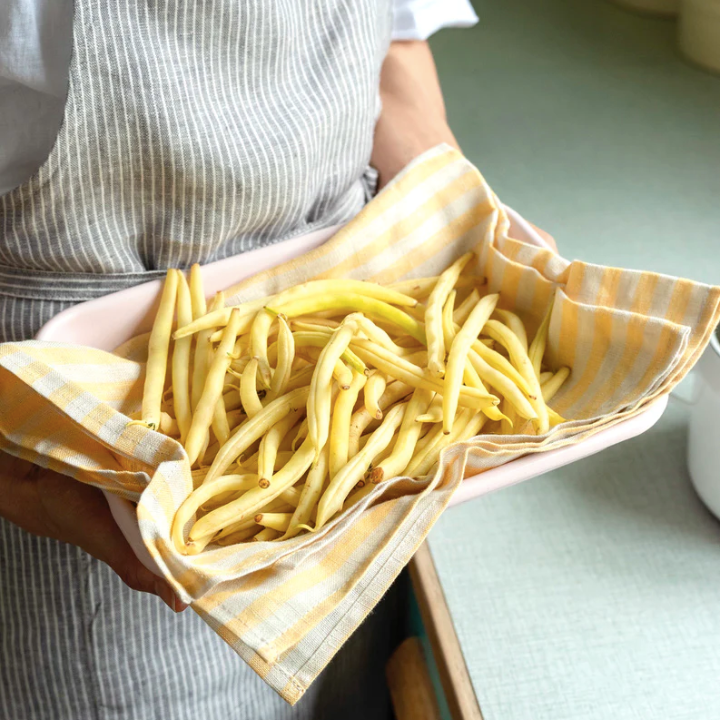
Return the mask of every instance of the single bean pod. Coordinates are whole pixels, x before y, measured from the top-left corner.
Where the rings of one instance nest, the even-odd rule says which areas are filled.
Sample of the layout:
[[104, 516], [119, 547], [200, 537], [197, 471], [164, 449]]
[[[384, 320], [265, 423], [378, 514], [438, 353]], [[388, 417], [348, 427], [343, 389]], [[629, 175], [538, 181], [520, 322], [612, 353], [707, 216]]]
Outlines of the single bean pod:
[[242, 424], [234, 433], [226, 444], [221, 447], [206, 477], [206, 482], [222, 475], [242, 453], [246, 451], [253, 443], [263, 436], [265, 432], [287, 414], [303, 406], [307, 400], [309, 392], [309, 387], [303, 387], [288, 393], [265, 406], [262, 411]]
[[170, 269], [167, 274], [161, 297], [160, 303], [149, 339], [148, 356], [142, 403], [142, 422], [150, 428], [154, 430], [159, 428], [162, 400], [168, 363], [169, 347], [176, 301], [178, 281], [178, 272]]
[[442, 273], [433, 288], [426, 304], [425, 315], [425, 329], [427, 337], [428, 355], [428, 367], [432, 375], [440, 377], [444, 374], [445, 368], [444, 360], [446, 351], [442, 327], [442, 311], [446, 301], [457, 281], [462, 271], [474, 255], [471, 253], [467, 253], [457, 260]]

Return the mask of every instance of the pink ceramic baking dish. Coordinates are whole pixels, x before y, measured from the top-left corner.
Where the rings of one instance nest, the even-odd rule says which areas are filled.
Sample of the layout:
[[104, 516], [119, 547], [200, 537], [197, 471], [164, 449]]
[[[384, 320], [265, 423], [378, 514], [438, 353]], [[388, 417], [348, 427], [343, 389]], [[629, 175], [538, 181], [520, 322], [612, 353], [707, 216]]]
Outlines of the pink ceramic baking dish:
[[[150, 329], [162, 281], [156, 280], [75, 306], [57, 315], [39, 331], [36, 339], [86, 345], [110, 351], [132, 337]], [[529, 455], [465, 480], [451, 499], [451, 506], [501, 488], [515, 484], [596, 453], [610, 446], [643, 433], [657, 422], [667, 406], [667, 398], [663, 397], [655, 402], [643, 413], [596, 434], [580, 443], [551, 451]], [[336, 226], [203, 266], [204, 283], [209, 294], [228, 287], [247, 277], [296, 257], [320, 245], [340, 229]], [[152, 571], [159, 572], [141, 540], [133, 504], [109, 494], [107, 498], [114, 517], [138, 556]], [[513, 236], [533, 245], [546, 246], [544, 241], [527, 222], [511, 209], [507, 208]]]

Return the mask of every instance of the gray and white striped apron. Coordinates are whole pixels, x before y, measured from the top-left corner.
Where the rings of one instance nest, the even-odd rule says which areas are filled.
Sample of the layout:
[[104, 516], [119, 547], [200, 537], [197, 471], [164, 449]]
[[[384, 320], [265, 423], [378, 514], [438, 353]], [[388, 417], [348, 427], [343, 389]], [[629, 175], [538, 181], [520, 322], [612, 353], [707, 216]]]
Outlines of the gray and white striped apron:
[[[65, 307], [157, 277], [168, 267], [208, 262], [350, 219], [367, 200], [379, 71], [390, 38], [391, 10], [389, 0], [76, 0], [70, 83], [64, 121], [48, 159], [30, 180], [0, 199], [0, 341], [29, 339], [48, 319]], [[288, 707], [190, 611], [177, 617], [156, 598], [128, 590], [109, 568], [77, 548], [31, 535], [0, 519], [0, 720], [181, 720], [386, 717], [383, 663], [393, 637], [389, 613], [374, 613], [294, 710]]]

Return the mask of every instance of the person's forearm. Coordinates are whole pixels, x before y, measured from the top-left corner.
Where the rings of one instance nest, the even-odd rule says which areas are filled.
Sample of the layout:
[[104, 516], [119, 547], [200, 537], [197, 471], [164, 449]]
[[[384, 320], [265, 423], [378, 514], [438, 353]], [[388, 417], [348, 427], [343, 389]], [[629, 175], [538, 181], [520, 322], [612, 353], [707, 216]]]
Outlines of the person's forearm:
[[[376, 126], [371, 163], [379, 172], [379, 188], [383, 187], [413, 159], [440, 143], [445, 143], [460, 149], [447, 121], [444, 101], [433, 58], [428, 43], [423, 41], [399, 41], [392, 43], [382, 67], [380, 83], [380, 92], [383, 108]], [[545, 232], [536, 228], [541, 235], [555, 251], [556, 247], [554, 239]]]
[[384, 185], [412, 160], [427, 150], [443, 142], [457, 147], [457, 142], [447, 122], [444, 102], [435, 66], [428, 43], [421, 41], [400, 41], [392, 43], [382, 67], [380, 85], [382, 112], [377, 122], [371, 164], [379, 171], [380, 187]]

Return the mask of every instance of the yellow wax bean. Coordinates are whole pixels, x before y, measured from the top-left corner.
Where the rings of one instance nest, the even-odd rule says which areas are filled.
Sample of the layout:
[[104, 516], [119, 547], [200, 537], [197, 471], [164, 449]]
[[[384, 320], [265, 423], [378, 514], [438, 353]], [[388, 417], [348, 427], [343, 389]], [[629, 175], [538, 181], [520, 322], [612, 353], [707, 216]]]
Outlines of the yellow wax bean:
[[[354, 338], [352, 344], [357, 346], [355, 351], [361, 358], [374, 365], [383, 372], [413, 387], [419, 387], [432, 390], [441, 394], [443, 393], [444, 385], [441, 379], [430, 377], [419, 368], [404, 359], [393, 355], [383, 348], [365, 340]], [[499, 404], [499, 399], [491, 394], [482, 393], [473, 388], [462, 386], [459, 397], [459, 405], [480, 409]]]
[[232, 311], [237, 309], [240, 317], [238, 328], [238, 333], [246, 332], [250, 328], [255, 315], [273, 298], [261, 298], [235, 306], [231, 306], [226, 308], [212, 309], [207, 313], [193, 320], [192, 324], [177, 329], [173, 337], [177, 339], [191, 335], [203, 330], [210, 330], [209, 337], [216, 328], [222, 328], [228, 324]]
[[[294, 484], [306, 471], [312, 463], [315, 452], [314, 445], [308, 438], [285, 466], [274, 475], [272, 485], [267, 488], [256, 487], [248, 491], [240, 498], [218, 509], [213, 511], [196, 521], [189, 534], [190, 540], [217, 532], [232, 521], [237, 522], [253, 516], [269, 502], [280, 496], [284, 490], [291, 489]], [[279, 399], [270, 405], [280, 401]]]
[[263, 407], [258, 394], [257, 387], [257, 378], [259, 366], [259, 362], [258, 358], [253, 357], [246, 367], [242, 375], [240, 386], [240, 396], [243, 408], [247, 416], [251, 418], [260, 413]]
[[211, 425], [214, 435], [220, 444], [224, 444], [228, 440], [230, 433], [230, 426], [225, 406], [221, 396], [217, 401], [214, 410]]
[[[526, 396], [506, 373], [501, 372], [492, 367], [473, 350], [467, 355], [470, 362], [480, 377], [511, 402], [513, 406], [520, 416], [527, 419], [534, 419], [538, 416]], [[523, 386], [528, 386], [516, 370], [516, 375], [522, 382]]]
[[171, 417], [168, 413], [161, 411], [159, 431], [166, 435], [176, 437], [180, 435], [179, 425], [176, 419]]
[[374, 323], [372, 320], [359, 314], [357, 321], [360, 330], [371, 340], [391, 351], [396, 354], [403, 355], [407, 354], [407, 349], [400, 346], [395, 343], [387, 332]]
[[[341, 467], [348, 462], [350, 425], [354, 406], [362, 389], [368, 379], [364, 374], [354, 373], [350, 386], [347, 390], [341, 390], [338, 394], [332, 416], [329, 440], [329, 469], [330, 477], [334, 476]], [[308, 519], [304, 519], [300, 524], [305, 523]]]
[[282, 313], [289, 317], [293, 317], [323, 310], [332, 309], [338, 312], [360, 312], [366, 315], [386, 321], [400, 328], [420, 342], [424, 344], [425, 340], [425, 331], [423, 325], [405, 312], [381, 300], [350, 292], [337, 292], [332, 294], [320, 296], [313, 296], [282, 305], [276, 305], [268, 306], [268, 310], [275, 313]]
[[[242, 332], [249, 328], [255, 314], [265, 306], [282, 304], [315, 297], [321, 298], [341, 292], [346, 292], [397, 305], [411, 307], [416, 304], [416, 300], [392, 289], [371, 282], [343, 279], [341, 280], [326, 280], [310, 281], [293, 287], [277, 295], [253, 300], [237, 306], [243, 319]], [[229, 311], [218, 311], [196, 320], [190, 325], [178, 330], [177, 338], [206, 329], [225, 326], [229, 320]]]
[[353, 458], [331, 479], [329, 485], [319, 500], [315, 530], [319, 529], [341, 508], [347, 496], [364, 474], [372, 461], [391, 441], [395, 431], [401, 424], [408, 404], [401, 404], [390, 409], [379, 428], [374, 431], [361, 451]]
[[453, 312], [456, 296], [456, 291], [452, 290], [448, 296], [445, 304], [442, 309], [442, 320], [443, 340], [446, 349], [449, 348], [456, 333], [454, 326], [453, 316]]
[[[211, 426], [214, 434], [220, 445], [224, 444], [228, 440], [231, 430], [230, 424], [226, 407], [223, 398], [219, 398], [215, 406]], [[182, 342], [186, 339], [183, 339], [177, 342]], [[226, 385], [222, 388], [225, 389]]]
[[[416, 475], [415, 470], [432, 451], [436, 444], [442, 440], [448, 438], [442, 431], [442, 424], [437, 424], [427, 434], [418, 441], [412, 458], [403, 473], [413, 478]], [[463, 422], [467, 422], [473, 416], [473, 411], [469, 409], [462, 410], [458, 419], [458, 423]]]
[[408, 470], [407, 473], [417, 477], [422, 477], [428, 474], [433, 467], [438, 462], [442, 450], [452, 444], [466, 440], [475, 436], [479, 433], [488, 418], [482, 413], [476, 413], [471, 417], [461, 422], [459, 418], [450, 435], [442, 433], [438, 436], [438, 440], [430, 449], [422, 461], [415, 466], [412, 471]]
[[308, 365], [294, 372], [287, 384], [286, 393], [305, 386], [309, 386], [314, 369], [314, 365]]
[[198, 467], [202, 468], [206, 453], [208, 449], [210, 442], [210, 435], [209, 431], [206, 431], [198, 454], [197, 463]]
[[254, 523], [248, 525], [248, 527], [234, 532], [234, 533], [229, 534], [221, 539], [216, 540], [216, 544], [220, 546], [228, 546], [241, 543], [251, 539], [260, 531], [260, 527]]
[[294, 452], [300, 443], [305, 440], [308, 434], [308, 421], [307, 416], [300, 425], [296, 434], [291, 444], [291, 448]]
[[428, 356], [428, 367], [432, 376], [442, 376], [445, 370], [445, 347], [442, 324], [442, 310], [449, 295], [456, 283], [463, 269], [473, 257], [473, 253], [467, 253], [457, 260], [441, 274], [437, 282], [434, 286], [427, 301], [425, 312], [425, 330], [427, 338]]
[[473, 308], [479, 301], [481, 296], [477, 288], [474, 288], [464, 301], [453, 311], [453, 322], [461, 325], [464, 323]]
[[169, 270], [164, 285], [160, 303], [150, 335], [148, 349], [148, 356], [142, 403], [142, 422], [150, 428], [159, 429], [162, 399], [168, 362], [170, 339], [174, 317], [178, 282], [178, 271]]
[[337, 382], [340, 389], [349, 389], [353, 375], [352, 371], [343, 363], [341, 359], [338, 359], [335, 363], [332, 375]]
[[[239, 522], [233, 522], [214, 534], [206, 537], [213, 539], [214, 542], [218, 542], [231, 535], [239, 531], [245, 530], [251, 527], [256, 527], [255, 533], [259, 529], [253, 518], [247, 518]], [[280, 498], [277, 498], [261, 508], [263, 512], [290, 512], [294, 511], [294, 507], [288, 504]]]
[[[293, 333], [294, 342], [296, 347], [312, 347], [323, 348], [332, 336], [332, 329], [328, 328], [328, 332], [311, 332], [305, 331]], [[351, 350], [347, 349], [341, 354], [341, 359], [345, 362], [357, 372], [363, 373], [366, 369], [365, 365]]]
[[376, 483], [402, 474], [411, 460], [422, 431], [422, 424], [416, 421], [418, 416], [427, 411], [433, 396], [432, 391], [424, 389], [416, 389], [407, 407], [396, 442], [390, 455], [377, 464], [371, 473], [371, 482]]
[[[531, 387], [517, 370], [507, 359], [487, 345], [481, 340], [476, 340], [472, 346], [473, 352], [479, 356], [484, 362], [483, 366], [487, 365], [503, 374], [510, 380], [528, 397], [533, 395]], [[478, 372], [485, 381], [492, 384], [490, 380], [484, 377], [482, 372], [479, 369]], [[489, 340], [491, 343], [495, 341]]]
[[[190, 427], [192, 419], [189, 378], [190, 361], [192, 338], [188, 337], [175, 342], [172, 360], [172, 380], [174, 413], [180, 430], [181, 441], [184, 442]], [[183, 273], [178, 271], [177, 304], [177, 320], [179, 327], [192, 322], [193, 315], [190, 289]]]
[[499, 299], [499, 294], [492, 294], [481, 299], [472, 310], [465, 323], [452, 341], [446, 369], [443, 393], [443, 430], [448, 435], [452, 429], [457, 409], [467, 357], [473, 343], [490, 317]]
[[501, 433], [507, 435], [513, 433], [515, 429], [517, 418], [514, 407], [513, 407], [511, 402], [505, 397], [502, 404], [502, 411], [505, 416], [503, 420], [501, 420]]
[[178, 509], [173, 520], [171, 531], [172, 540], [177, 550], [184, 553], [187, 548], [183, 533], [185, 526], [201, 506], [215, 496], [227, 492], [242, 489], [249, 479], [257, 481], [257, 476], [239, 475], [230, 475], [218, 478], [212, 483], [204, 483], [197, 488], [189, 495]]
[[378, 403], [380, 398], [385, 390], [387, 384], [385, 376], [380, 372], [376, 371], [368, 377], [364, 387], [364, 406], [373, 417], [379, 420], [383, 418], [383, 413]]
[[226, 444], [221, 447], [206, 477], [206, 482], [221, 475], [231, 464], [269, 429], [283, 417], [294, 410], [304, 406], [309, 394], [309, 387], [305, 387], [292, 391], [271, 402], [259, 413], [242, 424], [234, 433]]
[[257, 463], [259, 479], [259, 484], [269, 486], [273, 474], [281, 442], [288, 433], [301, 419], [305, 413], [305, 408], [301, 407], [293, 411], [279, 421], [261, 438]]
[[[466, 386], [476, 389], [484, 393], [488, 393], [489, 391], [481, 380], [479, 375], [472, 364], [468, 355], [463, 370], [463, 380]], [[497, 407], [491, 406], [482, 410], [488, 418], [492, 420], [502, 420], [506, 418]]]
[[[278, 498], [293, 508], [296, 508], [301, 498], [301, 490], [296, 487], [287, 487], [282, 490]], [[292, 454], [285, 465], [286, 465], [292, 460], [293, 456]], [[260, 506], [258, 509], [262, 510], [264, 506]], [[300, 473], [301, 476], [304, 473]]]
[[[390, 288], [415, 298], [420, 299], [428, 296], [440, 278], [440, 276], [433, 276], [435, 277], [418, 278], [398, 281], [389, 285]], [[481, 278], [466, 276], [468, 277], [459, 277], [454, 286], [460, 288], [470, 287], [481, 282]]]
[[[191, 298], [193, 316], [193, 320], [203, 317], [207, 312], [207, 307], [201, 268], [199, 264], [196, 263], [191, 266], [189, 287]], [[178, 324], [178, 329], [185, 326]]]
[[230, 374], [239, 379], [251, 358], [249, 355], [242, 355], [242, 356], [232, 361], [229, 371]]
[[331, 391], [333, 370], [337, 361], [346, 348], [357, 329], [357, 324], [347, 317], [342, 325], [334, 331], [332, 337], [321, 351], [315, 371], [312, 376], [307, 405], [308, 429], [308, 440], [315, 446], [315, 461], [317, 461], [320, 451], [324, 446], [328, 437], [330, 422], [332, 395]]
[[340, 325], [339, 321], [332, 319], [320, 317], [316, 315], [299, 316], [292, 319], [291, 324], [293, 331], [306, 331], [315, 332], [320, 331], [322, 332], [327, 331], [329, 332]]
[[268, 358], [268, 338], [271, 327], [275, 320], [275, 316], [262, 309], [257, 313], [251, 327], [250, 338], [251, 338], [250, 349], [250, 355], [257, 358], [261, 381], [265, 387], [270, 387], [271, 377], [271, 373]]
[[[442, 403], [442, 396], [436, 395], [424, 413], [418, 414], [414, 421], [417, 423], [433, 423], [442, 422], [443, 418]], [[432, 394], [431, 391], [426, 390], [424, 391]]]
[[528, 341], [525, 327], [521, 319], [514, 313], [504, 309], [496, 308], [494, 313], [517, 337], [526, 352], [528, 351]]
[[[449, 297], [443, 310], [443, 330], [445, 345], [446, 348], [450, 348], [456, 335], [460, 328], [456, 323], [452, 309], [454, 301], [454, 290]], [[483, 393], [488, 393], [487, 389], [484, 385], [479, 375], [467, 357], [463, 369], [463, 382], [469, 387], [474, 388]], [[482, 410], [490, 419], [497, 420], [504, 418], [504, 416], [495, 406], [491, 406]], [[467, 313], [463, 313], [466, 321], [473, 309], [471, 306]], [[480, 294], [475, 290], [469, 297], [476, 296], [480, 302]]]
[[[203, 330], [198, 333], [196, 341], [192, 378], [191, 401], [193, 411], [195, 410], [202, 394], [208, 372], [211, 347], [209, 339], [211, 330]], [[224, 292], [219, 292], [214, 296], [210, 306], [211, 311], [220, 310], [224, 304]], [[193, 309], [193, 316], [197, 318], [199, 313], [203, 311], [203, 306], [197, 298], [197, 287], [194, 294], [190, 291], [194, 302]]]
[[548, 413], [534, 368], [522, 346], [513, 332], [497, 321], [489, 320], [483, 328], [483, 332], [506, 348], [513, 364], [518, 370], [532, 390], [532, 395], [528, 397], [530, 403], [537, 415], [537, 420], [533, 421], [538, 434], [544, 434], [549, 428]]
[[253, 541], [261, 542], [265, 542], [274, 540], [280, 537], [282, 533], [280, 531], [270, 528], [264, 528], [253, 537]]
[[231, 489], [225, 492], [219, 492], [211, 497], [200, 506], [200, 510], [206, 510], [213, 509], [222, 505], [257, 485], [258, 478], [256, 473], [244, 473], [237, 474], [230, 474], [222, 476], [214, 482], [222, 481], [232, 483], [234, 479], [238, 484]]
[[192, 423], [186, 439], [185, 448], [191, 466], [197, 460], [205, 435], [210, 427], [217, 402], [221, 399], [225, 375], [231, 362], [230, 353], [234, 345], [239, 318], [239, 314], [233, 313], [227, 326], [222, 340], [208, 370], [204, 388], [192, 419]]
[[258, 513], [254, 518], [255, 523], [264, 527], [283, 532], [287, 530], [293, 513], [266, 512]]
[[318, 459], [311, 468], [309, 472], [301, 494], [301, 498], [295, 510], [283, 539], [294, 537], [300, 530], [300, 525], [306, 525], [310, 520], [322, 493], [325, 480], [328, 474], [329, 455], [328, 444], [323, 449]]
[[555, 374], [551, 374], [551, 378], [549, 379], [541, 385], [542, 395], [546, 403], [550, 401], [560, 389], [569, 376], [570, 372], [569, 368], [565, 367], [561, 367]]
[[200, 506], [199, 511], [203, 514], [232, 500], [240, 496], [241, 492], [227, 492], [214, 497], [207, 502]]
[[367, 483], [350, 494], [343, 505], [342, 512], [344, 512], [352, 507], [369, 494], [375, 489], [375, 485], [372, 483]]
[[[360, 448], [361, 438], [365, 430], [370, 426], [374, 419], [372, 415], [363, 407], [352, 415], [350, 424], [350, 428], [348, 442], [348, 458], [354, 457], [358, 452]], [[412, 393], [413, 389], [410, 385], [397, 381], [389, 383], [378, 404], [383, 411], [399, 400]]]
[[269, 391], [266, 397], [268, 401], [282, 395], [285, 391], [292, 374], [292, 367], [295, 356], [295, 345], [294, 338], [287, 321], [284, 316], [279, 316], [278, 357], [275, 371], [273, 373]]
[[554, 296], [544, 315], [541, 323], [532, 342], [528, 351], [529, 358], [537, 377], [540, 377], [542, 361], [545, 353], [551, 316], [554, 303]]

